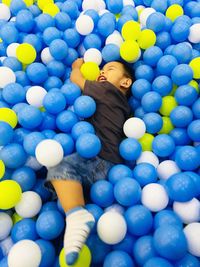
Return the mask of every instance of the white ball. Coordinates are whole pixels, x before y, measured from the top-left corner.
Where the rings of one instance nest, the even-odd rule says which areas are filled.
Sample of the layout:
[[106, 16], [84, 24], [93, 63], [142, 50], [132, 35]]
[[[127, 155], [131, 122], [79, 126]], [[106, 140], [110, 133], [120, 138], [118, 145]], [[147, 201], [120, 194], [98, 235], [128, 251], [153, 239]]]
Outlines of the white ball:
[[0, 67], [0, 89], [4, 88], [7, 85], [11, 83], [15, 83], [16, 82], [16, 78], [15, 74], [10, 68], [6, 67]]
[[6, 50], [6, 53], [8, 57], [13, 57], [17, 58], [16, 53], [16, 51], [17, 47], [21, 44], [17, 43], [13, 43], [9, 45], [8, 46]]
[[0, 212], [0, 240], [3, 240], [9, 236], [7, 235], [9, 235], [12, 228], [13, 223], [11, 218], [8, 214], [4, 212]]
[[54, 60], [54, 59], [51, 54], [49, 48], [50, 47], [47, 47], [43, 49], [41, 53], [41, 59], [43, 63], [47, 65], [47, 64], [53, 60]]
[[186, 237], [188, 245], [188, 251], [193, 255], [197, 257], [200, 257], [200, 223], [198, 222], [193, 222], [195, 223], [188, 224], [184, 229], [184, 233]]
[[197, 24], [194, 24], [190, 27], [188, 39], [191, 43], [199, 43], [200, 41], [200, 23], [195, 23]]
[[62, 147], [59, 142], [56, 141], [51, 139], [47, 139], [42, 141], [37, 145], [36, 150], [36, 158], [40, 164], [41, 164], [47, 167], [53, 167], [57, 165], [62, 161], [64, 154], [63, 148]]
[[94, 48], [89, 48], [91, 49], [86, 50], [84, 54], [84, 62], [93, 62], [97, 64], [98, 65], [100, 65], [102, 61], [102, 55], [100, 51], [98, 49]]
[[118, 31], [115, 30], [113, 33], [106, 38], [105, 43], [106, 45], [110, 44], [114, 44], [118, 46], [119, 47], [122, 45], [123, 41], [123, 39], [121, 35]]
[[162, 185], [155, 183], [150, 183], [143, 187], [142, 192], [141, 199], [141, 203], [145, 206], [151, 211], [153, 212], [157, 212], [163, 210], [168, 205], [169, 199], [168, 195], [165, 189]]
[[98, 8], [99, 11], [104, 10], [106, 9], [106, 5], [104, 1], [105, 0], [96, 0], [96, 4]]
[[157, 169], [158, 177], [161, 179], [167, 180], [168, 178], [174, 174], [181, 172], [181, 171], [177, 165], [175, 161], [170, 160], [166, 160], [162, 162], [158, 165]]
[[10, 10], [8, 6], [2, 3], [0, 3], [0, 19], [8, 21], [10, 19], [11, 15]]
[[135, 7], [135, 4], [133, 0], [123, 0], [123, 6], [130, 5], [134, 7]]
[[113, 204], [110, 206], [104, 209], [104, 212], [109, 212], [107, 211], [116, 212], [120, 214], [123, 215], [125, 211], [124, 207], [120, 205], [115, 203], [116, 204]]
[[39, 163], [35, 157], [31, 156], [29, 156], [26, 161], [25, 166], [29, 167], [36, 171], [40, 170], [43, 166]]
[[43, 105], [43, 100], [45, 96], [47, 93], [47, 92], [43, 87], [39, 86], [34, 86], [30, 87], [27, 91], [26, 95], [26, 99], [29, 104], [38, 108], [42, 107]]
[[109, 10], [105, 9], [101, 9], [98, 14], [99, 14], [100, 18], [103, 14], [108, 13], [109, 13]]
[[11, 267], [38, 267], [40, 264], [42, 256], [41, 251], [39, 245], [37, 245], [37, 243], [31, 240], [22, 240], [14, 244], [10, 251], [8, 255], [8, 266]]
[[146, 151], [142, 152], [140, 156], [137, 160], [136, 162], [137, 164], [144, 163], [148, 163], [152, 164], [155, 168], [157, 168], [159, 164], [159, 160], [158, 158], [153, 152], [149, 151]]
[[0, 247], [2, 251], [2, 254], [5, 256], [7, 256], [14, 243], [13, 242], [10, 235], [9, 237], [8, 235], [8, 237], [1, 241], [0, 243]]
[[156, 12], [156, 10], [152, 8], [146, 8], [143, 10], [142, 11], [139, 18], [140, 22], [143, 26], [146, 26], [146, 22], [148, 18], [151, 14]]
[[78, 17], [75, 24], [76, 30], [82, 35], [87, 35], [91, 33], [93, 31], [94, 27], [94, 23], [91, 17], [87, 15], [82, 15]]
[[0, 62], [3, 63], [3, 62], [7, 57], [6, 56], [2, 56], [1, 58], [0, 56]]
[[89, 9], [94, 9], [92, 10], [98, 11], [99, 9], [97, 3], [99, 1], [93, 0], [94, 1], [88, 0], [83, 0], [82, 5], [82, 10], [85, 11]]
[[98, 221], [97, 226], [97, 232], [101, 240], [107, 244], [113, 245], [118, 243], [122, 241], [123, 240], [125, 236], [127, 231], [127, 227], [126, 222], [123, 216], [120, 214], [116, 212], [108, 211], [102, 215]]
[[173, 208], [174, 212], [178, 215], [184, 224], [190, 224], [188, 223], [196, 222], [200, 220], [200, 203], [198, 199], [194, 198], [192, 200], [185, 202], [174, 202], [173, 204]]
[[41, 198], [39, 194], [33, 191], [27, 191], [23, 193], [21, 199], [15, 207], [15, 209], [18, 215], [19, 215], [23, 218], [31, 218], [38, 214], [42, 206], [42, 202]]
[[139, 139], [145, 134], [146, 128], [144, 121], [138, 118], [134, 117], [132, 118], [130, 118], [124, 123], [123, 128], [124, 133], [127, 137], [132, 138]]

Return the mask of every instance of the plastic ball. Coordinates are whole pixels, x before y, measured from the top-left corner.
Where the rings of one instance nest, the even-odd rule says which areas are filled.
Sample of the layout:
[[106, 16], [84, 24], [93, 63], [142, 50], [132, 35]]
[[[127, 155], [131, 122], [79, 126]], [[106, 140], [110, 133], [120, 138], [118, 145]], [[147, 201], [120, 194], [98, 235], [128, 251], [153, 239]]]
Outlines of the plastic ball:
[[6, 44], [10, 44], [14, 42], [17, 42], [19, 35], [19, 33], [15, 26], [11, 24], [6, 23], [6, 24], [1, 27], [1, 38]]
[[130, 118], [127, 120], [126, 121], [123, 126], [123, 130], [125, 135], [130, 138], [140, 139], [144, 134], [146, 130], [146, 127], [144, 123], [141, 119], [132, 117], [134, 118]]
[[58, 134], [54, 136], [54, 140], [55, 140], [60, 143], [62, 147], [64, 152], [64, 156], [68, 155], [72, 153], [74, 149], [74, 143], [72, 137], [70, 135], [62, 133]]
[[36, 180], [36, 175], [34, 171], [30, 168], [25, 166], [20, 168], [19, 168], [13, 171], [11, 178], [19, 184], [23, 192], [26, 191], [31, 190], [35, 184]]
[[80, 117], [84, 118], [88, 118], [92, 116], [95, 113], [96, 109], [96, 104], [94, 100], [89, 96], [81, 96], [77, 98], [74, 103], [74, 110], [76, 114]]
[[189, 136], [191, 139], [192, 140], [198, 142], [200, 141], [199, 134], [200, 136], [200, 120], [195, 120], [191, 122], [188, 127], [187, 132]]
[[190, 28], [190, 32], [188, 38], [188, 40], [192, 43], [198, 43], [200, 42], [199, 35], [199, 29], [200, 23], [195, 23], [197, 24], [193, 24]]
[[163, 123], [163, 125], [161, 129], [158, 133], [161, 134], [169, 134], [174, 128], [174, 127], [169, 117], [164, 116], [162, 117]]
[[[165, 17], [162, 13], [158, 12], [154, 12], [156, 13], [153, 13], [149, 16], [148, 17], [146, 23], [147, 28], [152, 30], [156, 33], [161, 31], [164, 30], [166, 22]], [[158, 22], [159, 20], [159, 24]]]
[[153, 46], [148, 48], [144, 51], [143, 56], [144, 63], [154, 67], [154, 65], [155, 67], [161, 58], [162, 58], [163, 54], [162, 50], [158, 47], [157, 46]]
[[174, 68], [178, 65], [178, 61], [177, 60], [174, 56], [170, 55], [165, 55], [159, 59], [157, 65], [157, 69], [158, 71], [161, 75], [165, 75], [170, 76], [172, 71], [173, 71]]
[[21, 188], [17, 182], [10, 180], [6, 180], [1, 182], [0, 183], [0, 193], [1, 191], [0, 198], [0, 208], [4, 210], [12, 208], [20, 201], [22, 193]]
[[152, 30], [146, 29], [142, 31], [141, 32], [139, 36], [138, 40], [137, 40], [140, 47], [140, 48], [145, 49], [146, 49], [152, 46], [156, 43], [156, 37], [155, 33]]
[[4, 176], [5, 172], [5, 165], [3, 161], [1, 159], [0, 162], [0, 179]]
[[118, 61], [120, 58], [120, 50], [118, 46], [114, 44], [109, 44], [105, 46], [102, 50], [102, 57], [105, 62]]
[[47, 211], [41, 212], [37, 219], [36, 224], [36, 229], [39, 236], [43, 239], [47, 240], [51, 240], [56, 238], [60, 235], [64, 228], [64, 219], [60, 212], [59, 212], [55, 210], [51, 210]]
[[11, 15], [10, 10], [8, 6], [2, 3], [0, 5], [1, 14], [0, 19], [2, 19], [8, 21], [10, 19]]
[[141, 188], [139, 183], [135, 180], [127, 177], [122, 179], [115, 184], [114, 191], [114, 196], [118, 203], [124, 206], [131, 206], [139, 202], [141, 195]]
[[123, 59], [128, 62], [131, 63], [132, 63], [138, 60], [141, 54], [141, 52], [139, 46], [137, 42], [133, 40], [126, 40], [120, 47], [120, 54], [122, 58]]
[[177, 102], [179, 105], [190, 106], [194, 103], [197, 98], [198, 95], [197, 92], [194, 87], [193, 87], [189, 85], [183, 85], [179, 87], [178, 87], [175, 93], [175, 98]]
[[137, 160], [136, 163], [138, 164], [143, 163], [147, 163], [152, 164], [156, 169], [159, 164], [159, 160], [158, 158], [153, 152], [149, 151], [145, 151], [143, 152], [142, 152], [140, 156]]
[[100, 140], [96, 135], [89, 133], [85, 133], [78, 138], [76, 142], [76, 147], [77, 151], [82, 157], [87, 158], [91, 158], [95, 156], [100, 152], [101, 148], [101, 144]]
[[31, 64], [27, 67], [26, 72], [29, 79], [31, 81], [36, 84], [40, 84], [46, 81], [48, 77], [48, 73], [47, 69], [43, 64], [38, 62], [35, 62]]
[[199, 165], [200, 158], [199, 156], [199, 152], [195, 147], [189, 146], [183, 146], [176, 152], [175, 159], [176, 163], [180, 169], [189, 171], [191, 170], [195, 170]]
[[0, 146], [4, 146], [11, 142], [12, 138], [13, 140], [14, 133], [13, 128], [7, 123], [3, 121], [0, 121]]
[[179, 127], [184, 127], [188, 126], [191, 122], [193, 118], [192, 110], [185, 106], [179, 106], [175, 108], [174, 108], [170, 114], [170, 118], [174, 126]]
[[50, 61], [54, 60], [54, 59], [51, 54], [49, 48], [50, 47], [47, 47], [43, 49], [41, 53], [41, 59], [43, 63], [47, 65]]
[[132, 20], [133, 21], [128, 21], [123, 25], [121, 33], [122, 33], [122, 36], [124, 40], [137, 40], [139, 36], [141, 31], [140, 26], [141, 25], [137, 22]]
[[170, 6], [166, 11], [166, 17], [170, 19], [174, 22], [177, 17], [178, 19], [178, 17], [183, 15], [184, 12], [182, 7], [180, 5], [174, 4]]
[[128, 166], [121, 164], [117, 164], [115, 165], [109, 170], [108, 175], [108, 179], [112, 184], [116, 184], [117, 182], [121, 180], [121, 177], [133, 177], [132, 171], [131, 170]]
[[27, 43], [22, 43], [24, 44], [21, 44], [17, 47], [16, 52], [17, 59], [24, 64], [30, 64], [35, 61], [36, 57], [36, 53], [35, 48], [31, 45]]
[[80, 135], [86, 133], [90, 133], [94, 134], [95, 132], [94, 128], [91, 124], [86, 121], [79, 121], [81, 122], [77, 122], [73, 127], [71, 131], [71, 134], [74, 140], [77, 140]]
[[127, 228], [127, 226], [123, 216], [118, 213], [114, 212], [107, 212], [103, 214], [98, 221], [97, 226], [97, 231], [99, 236], [101, 240], [107, 244], [111, 244], [113, 245], [118, 243], [122, 241], [126, 234]]
[[171, 210], [166, 209], [161, 211], [157, 212], [154, 218], [154, 228], [156, 229], [162, 226], [167, 225], [176, 225], [176, 226], [181, 228], [182, 230], [182, 222], [178, 215], [173, 211]]
[[153, 91], [159, 92], [158, 93], [162, 96], [166, 96], [172, 91], [173, 87], [171, 80], [168, 76], [163, 75], [156, 77], [153, 82], [152, 87]]
[[54, 262], [55, 256], [55, 249], [52, 243], [48, 241], [42, 239], [38, 239], [37, 241], [36, 239], [36, 244], [39, 245], [42, 255], [42, 258], [40, 264], [41, 267], [48, 267], [52, 266], [52, 262]]
[[12, 239], [15, 243], [21, 240], [27, 239], [35, 241], [38, 237], [36, 230], [35, 224], [36, 225], [34, 220], [32, 219], [22, 219], [20, 220], [14, 224], [14, 225], [11, 232], [11, 237]]
[[123, 267], [127, 266], [129, 267], [133, 267], [135, 266], [133, 261], [129, 254], [123, 251], [118, 250], [114, 250], [108, 254], [107, 255], [104, 262], [104, 267], [110, 267], [119, 266]]
[[169, 160], [164, 160], [166, 161], [162, 161], [158, 166], [157, 169], [158, 177], [161, 179], [167, 180], [168, 179], [173, 175], [180, 172], [180, 170], [175, 161]]
[[76, 22], [75, 26], [77, 31], [82, 35], [86, 35], [90, 34], [93, 30], [94, 26], [94, 23], [91, 17], [87, 15], [82, 15], [81, 16], [80, 15], [76, 21]]
[[159, 114], [151, 112], [152, 113], [148, 113], [144, 115], [143, 120], [146, 126], [146, 131], [149, 133], [154, 134], [160, 131], [162, 127], [163, 123], [162, 118]]
[[29, 33], [30, 32], [31, 32], [34, 26], [34, 19], [33, 15], [30, 11], [25, 9], [26, 10], [21, 10], [17, 13], [16, 18], [16, 25], [17, 29], [23, 32]]
[[113, 203], [114, 199], [113, 187], [111, 183], [105, 180], [95, 182], [92, 186], [90, 192], [90, 196], [93, 202], [99, 206], [102, 207], [107, 207], [111, 205]]
[[49, 50], [53, 58], [55, 58], [57, 60], [63, 60], [66, 56], [67, 58], [68, 50], [68, 46], [65, 41], [64, 41], [60, 39], [56, 39], [54, 40], [50, 43]]
[[81, 95], [81, 90], [77, 85], [73, 83], [68, 83], [70, 84], [65, 84], [61, 87], [61, 91], [64, 95], [66, 100], [66, 102], [68, 105], [72, 105], [77, 98]]
[[119, 148], [119, 152], [122, 157], [126, 160], [137, 160], [140, 155], [142, 151], [142, 148], [140, 144], [136, 139], [132, 138], [126, 138], [120, 143]]
[[176, 200], [173, 204], [173, 209], [174, 211], [178, 216], [184, 224], [187, 224], [199, 221], [200, 217], [199, 211], [200, 205], [200, 203], [198, 199], [194, 198], [192, 200], [185, 202], [176, 202]]
[[145, 79], [137, 79], [132, 85], [131, 89], [132, 93], [133, 94], [135, 98], [140, 99], [144, 96], [144, 94], [150, 91], [151, 89], [151, 85], [149, 81]]
[[1, 212], [0, 215], [0, 223], [1, 227], [0, 234], [0, 240], [3, 240], [9, 236], [7, 235], [9, 235], [12, 228], [13, 224], [11, 217], [6, 213], [5, 212]]
[[[79, 254], [79, 256], [77, 260], [73, 265], [73, 267], [80, 267], [84, 266], [85, 267], [89, 267], [91, 262], [91, 253], [89, 249], [86, 245], [84, 245]], [[63, 248], [60, 253], [59, 257], [59, 261], [60, 267], [68, 267], [70, 266], [66, 264], [65, 259], [65, 255], [64, 248]]]
[[144, 263], [144, 267], [149, 267], [153, 266], [162, 267], [171, 267], [173, 266], [170, 262], [163, 258], [159, 257], [152, 257], [151, 259], [147, 260], [145, 264]]
[[165, 116], [169, 116], [172, 111], [176, 108], [177, 104], [175, 98], [171, 96], [166, 96], [162, 98], [162, 104], [160, 109], [159, 110], [160, 113]]
[[195, 222], [187, 225], [184, 229], [184, 233], [186, 237], [188, 244], [188, 251], [193, 255], [199, 257], [200, 255], [200, 242], [198, 237], [200, 232], [200, 223], [196, 222]]
[[63, 92], [57, 91], [52, 91], [54, 90], [50, 91], [44, 96], [43, 103], [44, 108], [50, 113], [53, 114], [57, 114], [64, 110], [66, 106], [66, 102], [64, 94], [61, 93]]
[[191, 68], [193, 72], [193, 78], [198, 79], [200, 78], [200, 73], [199, 69], [200, 61], [200, 57], [199, 57], [192, 59], [192, 60], [189, 64], [189, 65]]
[[147, 7], [149, 8], [146, 8], [142, 9], [139, 17], [140, 23], [143, 25], [141, 26], [146, 26], [146, 23], [149, 16], [155, 12], [156, 12], [155, 9], [151, 8]]
[[43, 106], [43, 102], [44, 98], [47, 93], [47, 92], [43, 87], [39, 86], [32, 86], [27, 90], [26, 95], [26, 99], [29, 104], [33, 106], [38, 107], [38, 108]]
[[18, 118], [19, 124], [23, 127], [27, 129], [33, 129], [37, 127], [41, 124], [42, 120], [42, 115], [41, 111], [36, 108], [36, 107], [27, 105], [29, 106], [27, 106], [25, 107], [18, 112]]
[[12, 43], [9, 45], [8, 46], [6, 50], [6, 53], [8, 57], [16, 57], [16, 50], [19, 45], [21, 44], [18, 43]]
[[25, 92], [23, 86], [22, 86], [18, 83], [11, 83], [7, 85], [6, 85], [2, 91], [2, 95], [6, 102], [12, 105], [14, 105], [18, 103], [23, 102], [25, 99]]
[[181, 260], [177, 261], [175, 266], [178, 267], [190, 265], [194, 267], [198, 267], [199, 265], [199, 261], [196, 257], [191, 255], [191, 253], [190, 255], [189, 253], [185, 255]]
[[86, 51], [84, 54], [84, 62], [93, 62], [97, 64], [98, 65], [100, 65], [102, 61], [102, 57], [101, 53], [98, 49], [94, 48], [91, 48], [87, 50]]
[[162, 99], [161, 95], [156, 92], [152, 91], [145, 93], [141, 100], [141, 104], [145, 112], [155, 112], [159, 110], [162, 104]]
[[154, 79], [154, 75], [153, 68], [148, 65], [142, 64], [144, 65], [140, 65], [136, 67], [135, 72], [135, 78], [138, 79], [145, 79], [149, 81], [150, 82]]
[[105, 41], [105, 45], [112, 44], [116, 45], [116, 46], [120, 47], [123, 42], [123, 39], [121, 35], [118, 31], [115, 30], [114, 32], [107, 37]]
[[154, 137], [154, 136], [148, 133], [146, 133], [139, 139], [139, 143], [140, 143], [142, 147], [142, 151], [151, 151], [152, 149], [152, 144]]
[[173, 140], [169, 135], [165, 134], [161, 134], [157, 136], [156, 136], [153, 141], [152, 146], [153, 152], [157, 155], [161, 157], [165, 157], [168, 156], [173, 153], [173, 152], [175, 148], [175, 144]]
[[184, 42], [186, 43], [180, 43], [176, 45], [175, 46], [172, 50], [172, 55], [176, 57], [177, 61], [180, 63], [189, 63], [190, 59], [191, 61], [192, 55], [192, 47], [190, 47], [188, 43]]
[[0, 88], [4, 88], [7, 85], [11, 83], [15, 83], [16, 79], [16, 75], [15, 74], [10, 68], [6, 67], [0, 67]]
[[60, 11], [59, 7], [55, 4], [51, 3], [50, 3], [46, 5], [45, 5], [43, 9], [43, 13], [46, 14], [48, 14], [52, 16], [53, 17], [55, 17]]
[[186, 254], [187, 250], [187, 241], [185, 236], [183, 230], [178, 227], [175, 225], [164, 225], [158, 228], [157, 228], [155, 232], [154, 233], [153, 240], [156, 251], [163, 257], [170, 260], [176, 260], [180, 259]]
[[88, 80], [95, 81], [99, 75], [100, 73], [100, 71], [98, 65], [94, 62], [85, 62], [81, 67], [81, 73], [83, 74], [84, 78]]
[[181, 65], [177, 65], [173, 70], [171, 74], [172, 79], [173, 83], [174, 83], [179, 86], [182, 85], [189, 83], [192, 80], [193, 76], [193, 71], [191, 67], [189, 65], [185, 64], [179, 64]]
[[57, 141], [49, 139], [48, 139], [39, 143], [36, 148], [35, 155], [36, 153], [36, 158], [40, 164], [41, 164], [47, 167], [51, 167], [55, 166], [60, 163], [63, 158], [64, 152], [62, 147]]
[[61, 112], [60, 112], [56, 118], [56, 124], [57, 128], [63, 132], [70, 132], [73, 126], [78, 122], [78, 118], [76, 114], [73, 112], [69, 110], [65, 110]]

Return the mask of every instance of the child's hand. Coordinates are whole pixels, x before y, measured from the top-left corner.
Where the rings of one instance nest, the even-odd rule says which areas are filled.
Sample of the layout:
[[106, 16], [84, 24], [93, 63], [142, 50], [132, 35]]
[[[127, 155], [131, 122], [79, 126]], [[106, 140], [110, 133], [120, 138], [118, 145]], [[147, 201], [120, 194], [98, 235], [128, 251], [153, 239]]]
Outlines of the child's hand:
[[83, 58], [79, 58], [75, 60], [72, 65], [72, 69], [77, 68], [79, 68], [79, 70], [84, 62]]

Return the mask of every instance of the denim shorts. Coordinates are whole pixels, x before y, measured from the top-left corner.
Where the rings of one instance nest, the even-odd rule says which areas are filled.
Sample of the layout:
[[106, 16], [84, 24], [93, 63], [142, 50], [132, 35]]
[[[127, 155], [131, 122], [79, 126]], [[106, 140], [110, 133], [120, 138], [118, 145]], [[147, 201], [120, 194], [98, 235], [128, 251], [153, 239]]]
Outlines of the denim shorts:
[[111, 162], [103, 159], [97, 156], [93, 158], [89, 159], [82, 158], [78, 153], [74, 153], [65, 157], [64, 157], [61, 163], [54, 167], [49, 168], [48, 170], [47, 177], [44, 184], [45, 186], [46, 187], [52, 191], [54, 191], [53, 187], [50, 181], [55, 180], [72, 180], [80, 182], [83, 186], [84, 187], [89, 187], [95, 182], [101, 179], [105, 179], [109, 170], [114, 164]]

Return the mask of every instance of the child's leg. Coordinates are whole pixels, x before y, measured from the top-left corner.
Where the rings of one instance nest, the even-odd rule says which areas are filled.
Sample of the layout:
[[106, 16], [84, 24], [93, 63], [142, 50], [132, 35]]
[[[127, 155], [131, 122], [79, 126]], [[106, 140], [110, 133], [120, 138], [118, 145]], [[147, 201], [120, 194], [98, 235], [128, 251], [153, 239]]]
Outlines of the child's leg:
[[82, 207], [85, 205], [82, 186], [80, 182], [73, 180], [52, 180], [51, 182], [56, 192], [61, 204], [63, 208], [66, 213], [66, 226], [64, 238], [64, 246], [67, 264], [70, 265], [74, 264], [82, 247], [95, 223], [94, 216]]

